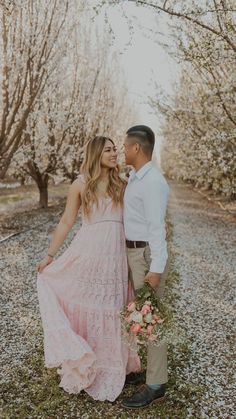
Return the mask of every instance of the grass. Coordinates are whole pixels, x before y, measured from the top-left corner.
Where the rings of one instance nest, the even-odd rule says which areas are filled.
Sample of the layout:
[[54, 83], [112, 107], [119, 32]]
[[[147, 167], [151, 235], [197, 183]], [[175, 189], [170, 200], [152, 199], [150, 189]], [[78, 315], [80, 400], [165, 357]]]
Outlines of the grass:
[[[11, 189], [0, 189], [1, 193], [0, 200], [0, 204], [6, 212], [8, 209], [8, 205], [17, 204], [21, 205], [27, 198], [28, 206], [30, 200], [33, 205], [38, 205], [39, 196], [39, 192], [36, 185], [34, 184], [32, 185], [26, 185]], [[55, 197], [62, 196], [66, 196], [70, 184], [64, 183], [57, 185], [49, 185], [48, 189], [49, 197], [49, 205], [54, 202]]]
[[[26, 359], [11, 372], [11, 378], [1, 386], [2, 395], [1, 402], [1, 419], [8, 419], [15, 418], [20, 419], [33, 418], [42, 419], [82, 418], [87, 419], [102, 418], [107, 419], [111, 418], [128, 419], [136, 418], [153, 419], [159, 418], [164, 419], [184, 419], [188, 417], [187, 405], [197, 403], [203, 390], [178, 379], [178, 371], [188, 362], [189, 356], [188, 342], [184, 340], [173, 347], [169, 347], [169, 372], [168, 395], [165, 402], [159, 405], [152, 405], [145, 409], [136, 411], [124, 410], [120, 405], [121, 398], [131, 395], [134, 389], [130, 387], [125, 387], [121, 395], [114, 403], [93, 401], [84, 391], [78, 395], [70, 395], [58, 387], [59, 379], [56, 369], [45, 369], [43, 353], [43, 339], [40, 321], [34, 333], [39, 337], [30, 357]], [[179, 276], [174, 267], [174, 260], [172, 255], [170, 263], [170, 268], [167, 280], [167, 287], [166, 300], [171, 308], [169, 314], [173, 320], [176, 314], [176, 304], [179, 298], [178, 289]], [[172, 241], [172, 228], [168, 221], [168, 240]]]
[[7, 205], [15, 202], [22, 201], [26, 198], [25, 197], [17, 194], [14, 194], [10, 195], [6, 195], [1, 197], [0, 200], [0, 204], [2, 204]]

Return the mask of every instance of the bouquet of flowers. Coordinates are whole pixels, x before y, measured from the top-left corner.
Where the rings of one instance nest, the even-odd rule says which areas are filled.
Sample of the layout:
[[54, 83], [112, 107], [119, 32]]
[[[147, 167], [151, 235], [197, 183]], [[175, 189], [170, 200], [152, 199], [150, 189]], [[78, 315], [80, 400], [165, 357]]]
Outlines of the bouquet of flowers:
[[145, 284], [136, 294], [135, 299], [128, 304], [121, 312], [121, 319], [123, 334], [130, 345], [137, 344], [140, 346], [147, 346], [150, 341], [155, 345], [159, 345], [164, 338], [167, 319], [164, 306], [156, 295], [156, 294], [149, 284]]

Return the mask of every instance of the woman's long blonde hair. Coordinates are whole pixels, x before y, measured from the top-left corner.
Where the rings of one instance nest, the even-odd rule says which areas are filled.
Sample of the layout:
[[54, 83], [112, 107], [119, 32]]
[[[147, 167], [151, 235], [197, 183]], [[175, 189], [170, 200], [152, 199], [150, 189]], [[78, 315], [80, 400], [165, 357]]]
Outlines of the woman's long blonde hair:
[[[84, 176], [85, 182], [85, 187], [81, 195], [82, 203], [82, 209], [85, 216], [89, 217], [91, 209], [92, 204], [94, 203], [98, 206], [99, 204], [97, 187], [101, 174], [101, 162], [102, 154], [106, 141], [109, 140], [114, 146], [114, 142], [110, 138], [103, 136], [96, 136], [86, 144], [85, 155], [83, 162], [81, 166], [81, 172]], [[107, 192], [112, 199], [114, 206], [118, 206], [123, 204], [123, 196], [125, 185], [125, 181], [119, 176], [120, 170], [118, 164], [116, 167], [109, 170], [109, 180]]]

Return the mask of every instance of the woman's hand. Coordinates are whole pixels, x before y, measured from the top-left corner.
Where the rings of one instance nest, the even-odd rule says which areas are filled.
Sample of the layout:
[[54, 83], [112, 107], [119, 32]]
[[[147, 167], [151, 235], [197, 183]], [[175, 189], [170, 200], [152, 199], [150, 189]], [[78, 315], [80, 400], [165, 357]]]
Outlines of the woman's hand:
[[53, 260], [53, 258], [52, 257], [47, 255], [47, 256], [44, 257], [37, 265], [37, 269], [40, 274], [46, 266], [50, 264]]

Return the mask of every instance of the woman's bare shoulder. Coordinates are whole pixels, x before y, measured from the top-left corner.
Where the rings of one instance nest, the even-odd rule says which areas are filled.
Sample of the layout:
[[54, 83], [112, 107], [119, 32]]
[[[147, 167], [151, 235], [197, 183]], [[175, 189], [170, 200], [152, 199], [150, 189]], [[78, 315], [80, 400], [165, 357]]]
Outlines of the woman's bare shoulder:
[[86, 182], [84, 174], [80, 174], [78, 175], [76, 180], [78, 180], [82, 183], [85, 184]]
[[72, 183], [70, 188], [74, 191], [80, 193], [84, 190], [85, 184], [85, 183], [83, 175], [78, 175], [77, 177]]

